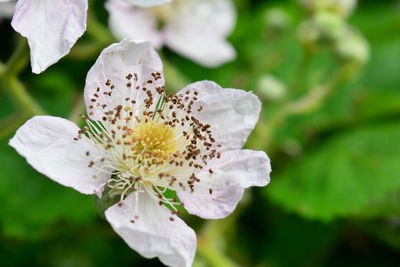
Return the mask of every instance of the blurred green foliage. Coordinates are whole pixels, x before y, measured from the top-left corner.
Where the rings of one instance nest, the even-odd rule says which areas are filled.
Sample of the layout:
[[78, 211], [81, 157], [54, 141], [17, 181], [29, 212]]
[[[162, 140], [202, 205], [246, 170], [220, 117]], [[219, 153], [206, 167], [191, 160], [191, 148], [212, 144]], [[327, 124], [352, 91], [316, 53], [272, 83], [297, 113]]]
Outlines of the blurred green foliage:
[[[364, 216], [395, 215], [400, 213], [400, 197], [399, 193], [400, 181], [396, 176], [400, 167], [400, 147], [396, 139], [400, 134], [400, 125], [393, 123], [384, 123], [383, 125], [362, 127], [331, 138], [310, 153], [305, 153], [303, 157], [280, 173], [276, 182], [272, 185], [273, 189], [268, 192], [272, 199], [287, 209], [294, 210], [306, 217], [328, 220], [340, 216]], [[386, 208], [389, 203], [391, 209]]]
[[[271, 157], [273, 169], [270, 185], [265, 188], [255, 188], [248, 193], [236, 212], [227, 219], [207, 222], [184, 214], [185, 220], [196, 229], [201, 244], [196, 259], [195, 266], [395, 266], [400, 263], [400, 59], [400, 7], [398, 1], [360, 1], [356, 10], [347, 22], [360, 32], [368, 42], [370, 51], [369, 60], [365, 65], [343, 62], [330, 43], [325, 41], [310, 52], [298, 40], [298, 25], [308, 17], [296, 1], [237, 0], [238, 21], [230, 40], [238, 51], [238, 59], [217, 69], [206, 69], [166, 49], [161, 53], [166, 62], [167, 81], [170, 92], [175, 91], [186, 82], [206, 79], [215, 81], [223, 86], [253, 90], [263, 98], [263, 111], [259, 125], [247, 144], [248, 148], [265, 150]], [[0, 163], [0, 266], [160, 266], [158, 260], [145, 260], [128, 248], [97, 213], [93, 199], [57, 184], [33, 170], [7, 143], [13, 133], [30, 115], [20, 108], [9, 93], [5, 83], [0, 85]], [[83, 111], [81, 97], [86, 73], [106, 44], [90, 34], [85, 34], [69, 55], [40, 75], [32, 75], [28, 66], [19, 77], [30, 94], [49, 115], [74, 118]], [[0, 24], [1, 41], [0, 58], [5, 63], [19, 40], [5, 19]], [[285, 86], [286, 98], [278, 99], [268, 98], [268, 93], [260, 93], [260, 80], [266, 75], [272, 75]], [[103, 8], [103, 1], [91, 1], [91, 9], [101, 24], [106, 25], [107, 15]], [[288, 111], [284, 108], [294, 103], [301, 103]], [[324, 89], [328, 90], [326, 95], [318, 95]]]

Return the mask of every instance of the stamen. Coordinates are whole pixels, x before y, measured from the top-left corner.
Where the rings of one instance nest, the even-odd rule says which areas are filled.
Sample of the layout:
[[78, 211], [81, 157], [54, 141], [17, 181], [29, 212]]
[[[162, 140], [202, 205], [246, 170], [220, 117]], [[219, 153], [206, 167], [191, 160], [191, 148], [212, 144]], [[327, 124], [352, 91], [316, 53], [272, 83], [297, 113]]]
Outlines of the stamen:
[[[101, 121], [97, 121], [84, 117], [87, 126], [81, 129], [75, 139], [79, 140], [85, 136], [98, 148], [99, 154], [91, 156], [94, 152], [86, 151], [86, 155], [90, 160], [87, 167], [93, 168], [98, 172], [95, 176], [106, 174], [112, 177], [105, 183], [110, 189], [110, 195], [118, 196], [121, 204], [131, 192], [145, 192], [157, 203], [167, 206], [176, 215], [178, 211], [176, 206], [181, 204], [176, 200], [165, 196], [168, 190], [189, 190], [193, 193], [200, 180], [195, 174], [204, 168], [212, 175], [212, 170], [206, 167], [211, 160], [220, 157], [219, 147], [212, 135], [212, 126], [204, 123], [197, 119], [192, 111], [201, 112], [204, 108], [196, 103], [200, 92], [186, 90], [181, 94], [173, 96], [165, 94], [165, 87], [159, 84], [162, 80], [161, 73], [151, 73], [151, 77], [141, 84], [139, 75], [135, 73], [125, 75], [126, 83], [122, 88], [117, 88], [111, 79], [107, 79], [104, 83], [107, 89], [100, 87], [96, 89], [93, 97], [95, 104], [88, 106], [91, 111], [95, 105], [102, 108]], [[119, 94], [123, 94], [123, 105], [109, 106], [113, 101], [104, 102], [106, 98], [114, 97], [109, 90], [118, 90]], [[211, 187], [208, 192], [212, 194]]]

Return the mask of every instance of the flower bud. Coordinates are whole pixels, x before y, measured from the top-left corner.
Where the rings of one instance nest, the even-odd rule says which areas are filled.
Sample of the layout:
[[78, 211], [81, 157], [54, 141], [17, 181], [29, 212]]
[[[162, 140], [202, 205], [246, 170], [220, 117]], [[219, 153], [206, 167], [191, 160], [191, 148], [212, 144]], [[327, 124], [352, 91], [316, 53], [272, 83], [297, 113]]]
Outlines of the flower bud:
[[271, 8], [266, 11], [264, 16], [266, 25], [269, 33], [279, 33], [283, 32], [289, 28], [290, 24], [290, 17], [284, 9], [276, 7], [272, 8]]
[[342, 35], [346, 28], [346, 24], [342, 17], [334, 13], [330, 12], [321, 12], [301, 23], [298, 29], [298, 36], [302, 44], [307, 47], [313, 47], [321, 45], [328, 45], [333, 43]]
[[277, 101], [285, 97], [286, 93], [287, 90], [285, 85], [279, 80], [274, 76], [270, 75], [263, 75], [259, 80], [257, 84], [257, 88], [255, 92], [259, 97], [265, 100]]
[[353, 63], [361, 65], [365, 64], [369, 58], [369, 46], [367, 40], [363, 37], [361, 33], [352, 28], [348, 28], [346, 32], [338, 41], [335, 47], [335, 51], [340, 59], [346, 62]]
[[343, 17], [347, 17], [352, 14], [356, 6], [357, 2], [356, 0], [299, 0], [299, 2], [303, 7], [305, 9], [312, 14], [327, 11], [335, 13]]

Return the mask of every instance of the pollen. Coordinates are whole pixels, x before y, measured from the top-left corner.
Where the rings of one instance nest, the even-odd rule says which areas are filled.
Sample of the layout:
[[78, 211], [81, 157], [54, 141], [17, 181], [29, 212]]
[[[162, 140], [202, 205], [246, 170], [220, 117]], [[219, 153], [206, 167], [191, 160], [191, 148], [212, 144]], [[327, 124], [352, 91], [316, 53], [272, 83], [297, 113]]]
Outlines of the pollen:
[[[169, 205], [172, 210], [176, 211], [174, 206], [180, 203], [164, 194], [169, 190], [181, 190], [194, 192], [200, 179], [196, 174], [201, 171], [213, 172], [208, 166], [209, 161], [220, 157], [219, 146], [212, 134], [212, 125], [202, 122], [195, 116], [204, 108], [197, 102], [200, 92], [194, 89], [183, 91], [175, 95], [166, 95], [161, 73], [154, 72], [148, 77], [144, 78], [135, 73], [125, 75], [126, 83], [115, 83], [110, 79], [105, 80], [103, 85], [97, 88], [90, 98], [94, 100], [89, 109], [96, 107], [100, 112], [99, 121], [83, 116], [87, 125], [80, 130], [74, 140], [88, 138], [98, 150], [98, 155], [86, 151], [87, 167], [98, 171], [97, 178], [102, 172], [110, 176], [106, 184], [113, 196], [120, 196], [121, 203], [128, 194], [139, 191], [146, 192], [158, 203]], [[117, 98], [121, 103], [113, 104]]]
[[137, 124], [133, 130], [133, 138], [132, 138], [134, 145], [133, 149], [135, 156], [144, 153], [144, 155], [150, 158], [157, 159], [162, 159], [167, 160], [177, 149], [177, 145], [176, 136], [173, 129], [171, 127], [159, 122], [153, 120]]

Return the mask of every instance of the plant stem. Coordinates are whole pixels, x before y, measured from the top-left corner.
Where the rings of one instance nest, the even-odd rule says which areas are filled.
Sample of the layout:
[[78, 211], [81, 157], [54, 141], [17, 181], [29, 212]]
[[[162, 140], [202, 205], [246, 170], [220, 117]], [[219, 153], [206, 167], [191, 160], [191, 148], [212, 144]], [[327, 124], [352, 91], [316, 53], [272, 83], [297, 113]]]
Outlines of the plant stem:
[[235, 212], [228, 217], [220, 220], [209, 220], [203, 225], [199, 236], [198, 237], [198, 253], [201, 258], [200, 260], [207, 262], [207, 266], [220, 267], [238, 267], [239, 265], [226, 255], [224, 253], [225, 248], [229, 247], [231, 242], [240, 238], [237, 234], [237, 227], [236, 221], [242, 214], [243, 209], [251, 203], [251, 191], [245, 192], [239, 205]]
[[14, 100], [19, 106], [22, 112], [26, 112], [25, 113], [30, 116], [47, 114], [44, 111], [35, 101], [28, 93], [25, 88], [18, 79], [14, 76], [9, 76], [7, 77], [3, 77], [2, 81], [4, 82], [8, 90], [7, 90]]
[[309, 93], [300, 98], [300, 99], [289, 102], [285, 102], [279, 110], [268, 122], [268, 127], [264, 130], [262, 134], [263, 138], [257, 138], [261, 142], [257, 147], [267, 148], [271, 149], [270, 145], [276, 129], [282, 122], [292, 115], [298, 115], [307, 113], [320, 107], [323, 103], [337, 86], [345, 80], [348, 76], [348, 71], [347, 67], [342, 67], [333, 77], [333, 78], [324, 85], [315, 87], [310, 90]]
[[303, 50], [303, 55], [299, 64], [296, 70], [292, 81], [289, 87], [291, 89], [291, 93], [301, 90], [302, 86], [302, 82], [304, 79], [304, 77], [309, 66], [312, 60], [314, 55], [311, 51], [307, 50]]
[[22, 83], [18, 80], [17, 75], [24, 69], [28, 62], [28, 57], [29, 51], [28, 47], [27, 42], [24, 38], [21, 38], [17, 48], [12, 55], [6, 65], [2, 65], [0, 69], [0, 80], [2, 83], [3, 87], [6, 91], [14, 100], [20, 108], [21, 112], [24, 112], [26, 115], [31, 116], [45, 114], [43, 110], [28, 93]]
[[295, 101], [289, 103], [285, 106], [284, 110], [288, 115], [301, 114], [305, 113], [315, 108], [322, 104], [325, 99], [332, 93], [333, 89], [339, 85], [343, 80], [347, 78], [347, 68], [343, 67], [337, 72], [329, 82], [322, 86], [318, 86], [314, 88], [307, 94], [301, 98]]
[[6, 138], [7, 137], [13, 133], [25, 120], [27, 116], [23, 113], [22, 112], [14, 114], [13, 114], [9, 116], [2, 121], [0, 123], [0, 139]]
[[5, 70], [5, 66], [4, 63], [0, 62], [0, 75], [4, 75], [3, 74]]
[[90, 40], [92, 41], [87, 41], [83, 43], [79, 43], [75, 45], [74, 46], [71, 50], [68, 56], [73, 59], [76, 60], [86, 60], [97, 57], [98, 55], [104, 47], [103, 45], [99, 43], [95, 40]]
[[98, 21], [93, 13], [89, 12], [88, 14], [87, 23], [87, 33], [89, 34], [97, 41], [103, 46], [105, 46], [115, 42], [114, 38], [108, 29], [108, 28], [103, 25]]
[[236, 264], [217, 249], [216, 249], [204, 239], [199, 238], [198, 243], [198, 254], [209, 264], [206, 266], [217, 267], [238, 267], [238, 265]]
[[5, 66], [4, 67], [3, 72], [5, 76], [10, 75], [17, 75], [25, 68], [29, 61], [29, 48], [26, 39], [21, 37], [18, 41], [18, 44], [16, 49]]

